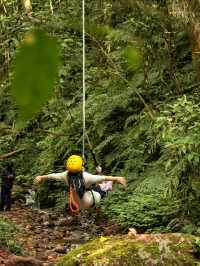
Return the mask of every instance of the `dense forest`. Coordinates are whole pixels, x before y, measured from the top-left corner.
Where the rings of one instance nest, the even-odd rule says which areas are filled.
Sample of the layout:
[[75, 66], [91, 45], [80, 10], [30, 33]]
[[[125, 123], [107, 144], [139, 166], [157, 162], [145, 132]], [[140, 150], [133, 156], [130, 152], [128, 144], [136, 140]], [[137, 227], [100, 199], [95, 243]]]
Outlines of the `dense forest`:
[[[89, 172], [95, 172], [94, 154], [105, 175], [125, 175], [127, 182], [126, 188], [116, 185], [115, 190], [101, 203], [101, 215], [108, 220], [114, 219], [125, 230], [132, 226], [140, 232], [179, 232], [200, 235], [199, 185], [200, 145], [200, 92], [200, 2], [184, 0], [97, 0], [85, 2], [86, 24], [86, 128], [87, 136], [86, 143], [87, 167]], [[82, 107], [83, 103], [82, 86], [82, 1], [72, 0], [35, 0], [31, 1], [1, 0], [0, 5], [0, 164], [2, 169], [8, 160], [13, 162], [16, 172], [16, 178], [13, 194], [14, 199], [24, 199], [26, 193], [32, 188], [33, 178], [37, 175], [65, 171], [65, 161], [70, 154], [82, 152], [83, 126]], [[16, 69], [19, 65], [19, 51], [24, 42], [28, 41], [34, 29], [42, 30], [47, 35], [56, 39], [59, 52], [59, 65], [55, 81], [45, 73], [38, 73], [27, 60], [22, 61], [21, 78], [18, 91], [13, 90]], [[60, 182], [49, 181], [36, 189], [37, 199], [42, 209], [49, 208], [64, 213], [66, 206], [66, 186]], [[34, 86], [39, 79], [47, 85], [48, 79], [52, 80], [53, 92], [49, 97], [46, 90], [40, 93]], [[23, 105], [23, 97], [27, 96], [22, 87], [26, 82], [26, 75], [30, 75], [33, 79], [29, 96], [33, 100]], [[23, 126], [19, 126], [19, 121], [23, 120]], [[56, 57], [54, 50], [49, 53]], [[136, 264], [140, 265], [156, 265], [154, 264]]]

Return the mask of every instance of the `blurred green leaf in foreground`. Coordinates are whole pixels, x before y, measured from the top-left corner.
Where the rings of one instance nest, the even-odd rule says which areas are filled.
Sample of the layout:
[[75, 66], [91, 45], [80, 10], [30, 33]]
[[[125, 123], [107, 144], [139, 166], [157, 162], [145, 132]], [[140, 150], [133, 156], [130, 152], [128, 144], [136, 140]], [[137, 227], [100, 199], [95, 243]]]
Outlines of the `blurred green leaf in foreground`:
[[59, 60], [59, 51], [57, 43], [55, 39], [46, 35], [44, 31], [37, 29], [34, 30], [27, 33], [26, 34], [16, 55], [14, 63], [14, 75], [12, 85], [12, 94], [16, 101], [19, 108], [19, 120], [23, 123], [32, 118], [52, 95], [53, 93], [54, 87], [58, 72]]

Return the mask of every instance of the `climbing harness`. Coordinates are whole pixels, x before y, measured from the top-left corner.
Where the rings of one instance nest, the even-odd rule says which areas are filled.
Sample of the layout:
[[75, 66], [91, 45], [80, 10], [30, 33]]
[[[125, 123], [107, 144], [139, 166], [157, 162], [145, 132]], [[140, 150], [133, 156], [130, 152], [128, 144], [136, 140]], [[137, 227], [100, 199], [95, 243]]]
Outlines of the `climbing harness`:
[[93, 204], [92, 207], [96, 207], [96, 203], [94, 195], [93, 190], [90, 190], [90, 191], [92, 195], [93, 200]]
[[69, 196], [69, 206], [70, 210], [72, 213], [76, 213], [79, 212], [80, 208], [79, 209], [78, 199], [76, 199], [75, 200], [73, 191], [72, 187], [70, 187]]
[[72, 173], [68, 172], [69, 191], [69, 207], [72, 213], [78, 212], [80, 208], [79, 207], [79, 202], [78, 198], [82, 198], [86, 190], [84, 180], [82, 174], [82, 172], [78, 173]]
[[90, 152], [92, 156], [94, 162], [95, 168], [99, 167], [96, 157], [95, 153], [94, 153], [92, 145], [89, 138], [88, 134], [85, 132], [85, 137], [86, 137]]

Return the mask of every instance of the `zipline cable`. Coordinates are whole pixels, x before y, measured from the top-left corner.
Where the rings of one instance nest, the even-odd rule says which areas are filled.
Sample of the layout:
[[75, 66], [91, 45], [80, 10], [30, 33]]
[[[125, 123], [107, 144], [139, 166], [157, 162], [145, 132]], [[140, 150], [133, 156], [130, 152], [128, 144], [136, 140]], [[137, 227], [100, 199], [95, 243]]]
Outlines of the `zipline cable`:
[[82, 85], [83, 101], [82, 105], [83, 121], [83, 126], [82, 124], [83, 130], [82, 148], [82, 155], [84, 160], [85, 150], [85, 140], [86, 122], [86, 115], [85, 108], [86, 110], [85, 97], [86, 92], [85, 71], [86, 67], [85, 66], [85, 0], [82, 0]]
[[83, 123], [82, 127], [83, 127], [82, 146], [82, 156], [84, 160], [85, 158], [85, 142], [86, 138], [89, 145], [90, 150], [92, 154], [93, 159], [95, 163], [95, 167], [99, 166], [98, 165], [95, 154], [94, 153], [88, 136], [86, 132], [86, 57], [85, 38], [85, 0], [82, 0], [82, 84], [83, 92], [82, 90], [83, 97], [82, 101], [83, 101], [82, 107], [83, 119]]
[[[85, 102], [85, 93], [86, 89], [85, 74], [85, 0], [82, 0], [82, 95], [83, 93], [82, 100], [82, 136], [82, 153], [83, 161], [85, 158], [85, 143], [86, 127]], [[78, 202], [77, 197], [74, 197], [75, 194], [71, 186], [68, 196], [69, 198], [68, 197], [69, 208], [71, 211], [71, 213], [75, 213], [79, 212], [79, 206]]]

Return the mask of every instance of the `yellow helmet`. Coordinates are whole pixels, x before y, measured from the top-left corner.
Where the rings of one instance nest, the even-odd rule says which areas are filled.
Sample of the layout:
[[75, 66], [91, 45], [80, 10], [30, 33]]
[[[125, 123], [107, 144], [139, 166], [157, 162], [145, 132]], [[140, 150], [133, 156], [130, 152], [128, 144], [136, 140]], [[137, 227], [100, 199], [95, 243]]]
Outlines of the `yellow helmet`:
[[75, 173], [81, 172], [83, 168], [83, 160], [80, 156], [76, 155], [71, 155], [68, 159], [66, 163], [67, 170], [70, 172]]

